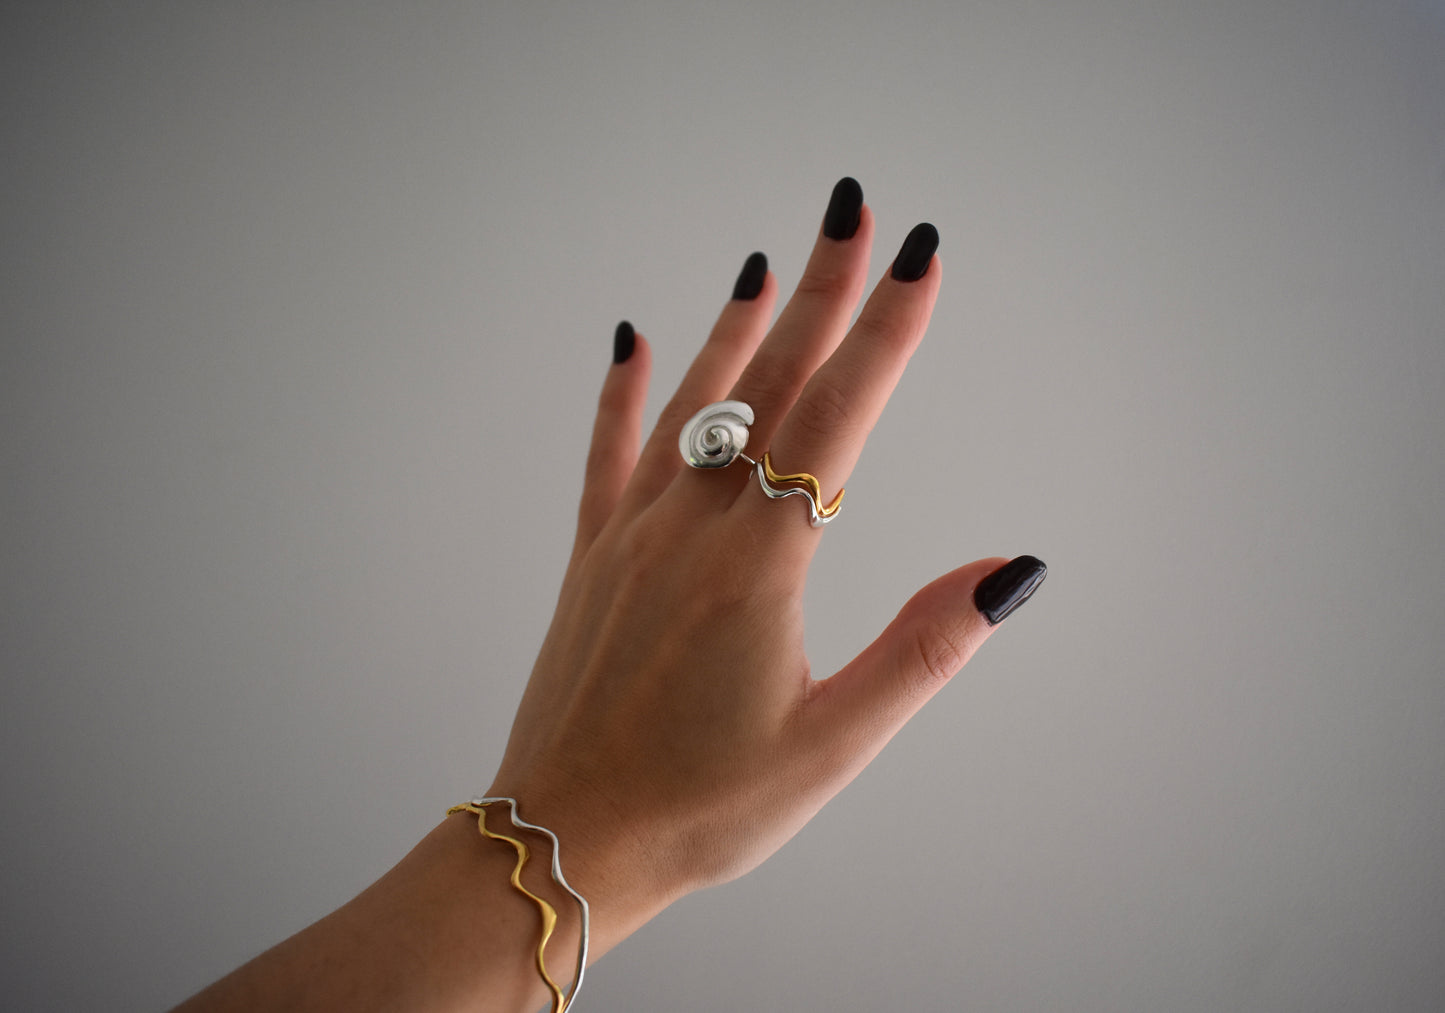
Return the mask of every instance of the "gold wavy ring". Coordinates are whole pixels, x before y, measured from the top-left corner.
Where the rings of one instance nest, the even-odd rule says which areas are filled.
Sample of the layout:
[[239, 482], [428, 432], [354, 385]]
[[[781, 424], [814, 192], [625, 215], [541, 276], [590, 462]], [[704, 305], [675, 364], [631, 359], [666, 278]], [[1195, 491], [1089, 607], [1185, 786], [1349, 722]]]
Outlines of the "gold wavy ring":
[[808, 498], [810, 524], [816, 528], [828, 523], [838, 515], [846, 489], [841, 489], [829, 504], [823, 506], [821, 486], [817, 478], [810, 473], [780, 474], [773, 469], [769, 450], [756, 465], [756, 472], [764, 493], [771, 498], [778, 499], [791, 495], [802, 495]]

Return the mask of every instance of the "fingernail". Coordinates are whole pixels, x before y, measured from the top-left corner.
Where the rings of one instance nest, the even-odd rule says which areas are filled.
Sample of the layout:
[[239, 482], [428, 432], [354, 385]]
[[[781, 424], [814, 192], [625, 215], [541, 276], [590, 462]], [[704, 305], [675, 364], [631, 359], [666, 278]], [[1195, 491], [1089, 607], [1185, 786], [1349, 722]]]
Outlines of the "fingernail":
[[1041, 584], [1047, 574], [1047, 566], [1040, 560], [1028, 554], [1014, 559], [988, 576], [977, 585], [974, 595], [975, 605], [991, 626], [1001, 622], [1028, 600]]
[[635, 346], [635, 329], [628, 321], [624, 320], [617, 325], [614, 338], [613, 362], [618, 365], [625, 362], [632, 356]]
[[921, 223], [913, 228], [905, 240], [892, 266], [891, 275], [896, 280], [907, 282], [915, 281], [923, 277], [939, 244], [939, 235], [937, 229], [930, 223]]
[[767, 256], [761, 252], [754, 252], [747, 259], [736, 281], [732, 296], [736, 300], [754, 300], [760, 293], [765, 281], [768, 269]]
[[836, 240], [847, 240], [854, 236], [860, 224], [863, 195], [860, 184], [853, 177], [843, 177], [834, 187], [825, 216], [823, 230], [826, 237]]

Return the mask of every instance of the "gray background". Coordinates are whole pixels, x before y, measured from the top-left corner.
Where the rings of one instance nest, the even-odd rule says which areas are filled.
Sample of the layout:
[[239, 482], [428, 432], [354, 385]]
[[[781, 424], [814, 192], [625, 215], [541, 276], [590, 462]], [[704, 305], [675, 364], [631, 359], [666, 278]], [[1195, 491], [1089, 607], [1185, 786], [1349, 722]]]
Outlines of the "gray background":
[[1445, 18], [1439, 3], [1080, 0], [1064, 3], [8, 4], [0, 17], [0, 223], [3, 227], [0, 548], [2, 1005], [19, 1009], [151, 1009], [171, 1003], [349, 898], [491, 775], [562, 571], [591, 415], [617, 319], [633, 319], [658, 353], [650, 412], [676, 382], [753, 248], [769, 253], [784, 293], [796, 282], [836, 178], [857, 176], [879, 218], [876, 278], [915, 221], [938, 224], [946, 283], [931, 330], [851, 482], [847, 517], [829, 530], [809, 588], [809, 651], [820, 673], [843, 664], [931, 577], [980, 555], [1036, 553], [1052, 566], [1043, 590], [835, 803], [752, 877], [684, 900], [597, 965], [583, 994], [587, 1010], [1427, 1010], [1445, 1005], [1445, 411]]

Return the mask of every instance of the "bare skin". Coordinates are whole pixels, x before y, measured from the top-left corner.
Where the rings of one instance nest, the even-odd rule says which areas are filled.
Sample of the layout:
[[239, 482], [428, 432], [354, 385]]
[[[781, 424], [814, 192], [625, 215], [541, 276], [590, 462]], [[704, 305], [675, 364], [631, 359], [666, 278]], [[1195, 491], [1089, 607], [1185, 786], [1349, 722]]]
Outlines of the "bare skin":
[[[645, 443], [641, 422], [652, 354], [640, 335], [629, 359], [610, 368], [601, 393], [574, 546], [553, 621], [534, 667], [490, 794], [517, 797], [524, 818], [558, 834], [566, 876], [591, 905], [591, 958], [597, 959], [680, 896], [745, 874], [773, 853], [858, 774], [908, 719], [961, 668], [995, 628], [974, 604], [975, 587], [1009, 560], [981, 559], [944, 575], [915, 594], [874, 642], [836, 674], [816, 680], [803, 651], [802, 597], [807, 570], [823, 532], [807, 525], [805, 504], [767, 499], [742, 463], [715, 472], [686, 468], [676, 448], [679, 428], [701, 406], [724, 399], [745, 400], [756, 412], [748, 451], [769, 449], [778, 470], [816, 474], [828, 500], [847, 480], [868, 436], [926, 328], [942, 279], [936, 255], [916, 281], [883, 276], [853, 327], [847, 325], [866, 284], [873, 216], [865, 204], [851, 239], [818, 238], [802, 282], [770, 330], [778, 285], [769, 272], [756, 298], [731, 300]], [[461, 814], [443, 820], [402, 862], [349, 904], [275, 947], [184, 1004], [180, 1009], [536, 1009], [550, 998], [535, 969], [538, 911], [507, 883], [516, 857], [508, 846], [480, 838], [476, 816]], [[556, 906], [561, 921], [547, 952], [547, 967], [566, 985], [579, 937], [576, 909], [545, 875], [551, 850], [535, 835], [525, 883]], [[512, 833], [501, 809], [494, 824]]]

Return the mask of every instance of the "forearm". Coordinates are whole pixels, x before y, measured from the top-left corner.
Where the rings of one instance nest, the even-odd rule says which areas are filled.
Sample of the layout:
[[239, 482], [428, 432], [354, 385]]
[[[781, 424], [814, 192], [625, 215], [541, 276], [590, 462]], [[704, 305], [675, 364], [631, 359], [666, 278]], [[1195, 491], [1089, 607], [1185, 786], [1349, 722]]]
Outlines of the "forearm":
[[[349, 1009], [407, 1009], [529, 1011], [544, 1006], [550, 995], [536, 970], [535, 957], [540, 934], [538, 908], [509, 885], [517, 854], [507, 845], [480, 837], [475, 816], [463, 813], [447, 818], [388, 873], [346, 905], [264, 953], [178, 1007], [178, 1011]], [[576, 913], [554, 899], [560, 919], [547, 949], [549, 970], [564, 988], [571, 979], [579, 939]], [[535, 893], [550, 898], [544, 870], [550, 854], [539, 848], [532, 857], [525, 882]]]

